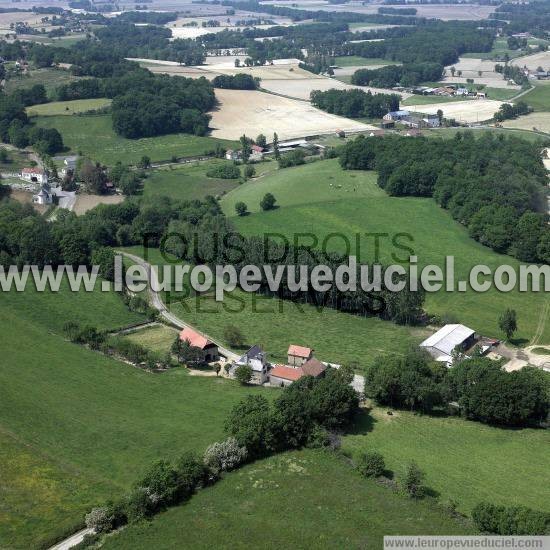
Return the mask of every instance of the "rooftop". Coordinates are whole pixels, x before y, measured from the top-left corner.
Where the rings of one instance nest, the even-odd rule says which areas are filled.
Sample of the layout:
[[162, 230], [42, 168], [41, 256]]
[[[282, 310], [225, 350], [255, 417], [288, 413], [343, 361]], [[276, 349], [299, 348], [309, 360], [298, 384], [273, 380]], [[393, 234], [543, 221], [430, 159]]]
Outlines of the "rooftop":
[[296, 345], [290, 345], [287, 354], [290, 355], [303, 358], [309, 358], [311, 355], [313, 350], [307, 347], [300, 346]]
[[211, 345], [215, 345], [214, 343], [202, 335], [190, 328], [186, 328], [181, 331], [179, 336], [180, 340], [184, 341], [188, 341], [192, 347], [197, 347], [203, 349]]
[[421, 347], [434, 348], [446, 355], [451, 355], [452, 351], [470, 337], [475, 334], [475, 331], [461, 324], [448, 324], [420, 344]]

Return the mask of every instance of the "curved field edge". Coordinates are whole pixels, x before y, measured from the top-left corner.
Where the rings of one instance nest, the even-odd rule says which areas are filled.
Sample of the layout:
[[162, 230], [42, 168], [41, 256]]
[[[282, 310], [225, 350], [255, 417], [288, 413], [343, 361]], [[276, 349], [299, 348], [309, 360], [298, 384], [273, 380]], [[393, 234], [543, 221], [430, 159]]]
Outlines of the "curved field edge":
[[[520, 263], [512, 257], [498, 254], [473, 240], [465, 228], [453, 220], [448, 212], [440, 208], [432, 198], [389, 197], [377, 187], [375, 172], [344, 172], [334, 159], [283, 170], [243, 185], [227, 194], [222, 201], [223, 209], [232, 219], [238, 230], [247, 235], [259, 235], [267, 233], [284, 234], [292, 243], [294, 236], [304, 233], [312, 234], [321, 246], [327, 237], [327, 249], [344, 253], [346, 249], [341, 238], [329, 237], [334, 234], [345, 235], [349, 240], [351, 253], [367, 262], [378, 261], [384, 264], [400, 263], [411, 254], [402, 247], [409, 247], [418, 258], [418, 266], [435, 265], [445, 267], [445, 256], [452, 255], [455, 259], [456, 280], [467, 280], [470, 269], [476, 265], [486, 265], [493, 270], [504, 263], [517, 269]], [[544, 299], [538, 292], [518, 292], [502, 293], [493, 288], [487, 293], [439, 291], [427, 294], [425, 308], [430, 314], [451, 315], [485, 335], [496, 337], [502, 336], [498, 327], [498, 318], [506, 308], [511, 307], [517, 310], [519, 327], [517, 338], [529, 341], [537, 332]], [[267, 192], [273, 192], [280, 207], [270, 212], [258, 212], [260, 199]], [[252, 214], [240, 218], [235, 215], [234, 204], [241, 200], [248, 204]], [[550, 323], [545, 324], [539, 343], [550, 343]], [[381, 234], [377, 258], [374, 237], [375, 232]], [[298, 242], [311, 245], [312, 238], [303, 236]]]
[[206, 548], [335, 548], [382, 547], [383, 535], [402, 534], [471, 534], [475, 532], [469, 524], [449, 517], [433, 500], [413, 501], [373, 481], [361, 479], [347, 462], [328, 452], [304, 450], [275, 456], [250, 464], [239, 470], [229, 473], [217, 484], [198, 492], [188, 503], [161, 514], [152, 521], [130, 526], [107, 538], [103, 548], [122, 550], [154, 547], [159, 550], [177, 547]]

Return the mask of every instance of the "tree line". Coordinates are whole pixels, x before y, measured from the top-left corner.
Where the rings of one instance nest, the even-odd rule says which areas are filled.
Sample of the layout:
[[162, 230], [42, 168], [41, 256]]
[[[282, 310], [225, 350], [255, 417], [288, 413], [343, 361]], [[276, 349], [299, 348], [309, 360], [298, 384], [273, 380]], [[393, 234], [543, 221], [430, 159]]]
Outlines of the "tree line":
[[435, 361], [424, 350], [412, 349], [403, 356], [392, 355], [378, 358], [365, 372], [365, 394], [383, 405], [431, 414], [438, 411], [457, 412], [467, 419], [493, 425], [516, 427], [535, 426], [543, 424], [547, 419], [550, 408], [550, 374], [529, 366], [518, 371], [508, 372], [503, 369], [501, 364], [487, 358], [479, 356], [455, 361], [451, 369]]
[[396, 136], [380, 139], [360, 137], [345, 145], [341, 150], [340, 163], [344, 169], [378, 170], [378, 185], [394, 196], [432, 196], [440, 206], [447, 209], [455, 219], [467, 227], [471, 236], [483, 244], [500, 253], [507, 253], [525, 262], [550, 263], [550, 231], [545, 193], [547, 178], [540, 154], [540, 144], [528, 142], [515, 137], [495, 136], [487, 131], [476, 139], [471, 132], [459, 132], [453, 139], [435, 140], [420, 138], [413, 140]]
[[316, 90], [310, 93], [310, 98], [311, 102], [314, 106], [330, 113], [348, 117], [357, 118], [363, 117], [374, 118], [378, 118], [384, 115], [389, 111], [394, 111], [399, 109], [399, 103], [400, 97], [395, 94], [372, 94], [370, 91], [366, 92], [357, 89], [349, 90], [340, 90], [333, 89], [326, 91], [322, 91]]
[[444, 68], [443, 65], [431, 62], [421, 62], [402, 65], [390, 65], [374, 69], [358, 69], [352, 76], [351, 82], [356, 85], [389, 88], [399, 84], [408, 87], [414, 86], [427, 81], [437, 81], [442, 77]]

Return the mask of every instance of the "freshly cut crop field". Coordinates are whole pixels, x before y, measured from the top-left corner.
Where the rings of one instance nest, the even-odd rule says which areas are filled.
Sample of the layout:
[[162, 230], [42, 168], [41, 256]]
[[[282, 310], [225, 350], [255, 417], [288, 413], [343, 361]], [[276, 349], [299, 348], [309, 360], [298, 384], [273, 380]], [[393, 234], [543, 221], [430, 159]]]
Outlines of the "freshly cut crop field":
[[73, 210], [78, 216], [101, 204], [118, 204], [124, 201], [125, 197], [121, 195], [93, 195], [77, 194], [75, 204]]
[[[506, 88], [518, 90], [522, 88], [517, 85], [510, 85], [507, 80], [503, 78], [502, 74], [498, 73], [494, 70], [495, 62], [486, 59], [478, 58], [474, 58], [460, 57], [458, 63], [445, 67], [445, 76], [441, 81], [447, 83], [463, 83], [468, 79], [473, 79], [475, 84], [483, 84], [487, 86], [499, 88]], [[462, 75], [455, 74], [453, 78], [451, 71], [452, 66], [457, 72], [461, 71]]]
[[[103, 546], [105, 550], [143, 550], [151, 548], [162, 550], [181, 548], [205, 549], [210, 548], [240, 550], [248, 548], [309, 548], [322, 549], [345, 548], [383, 548], [383, 535], [398, 534], [471, 534], [475, 532], [469, 524], [453, 518], [432, 500], [413, 501], [372, 480], [361, 479], [347, 462], [335, 454], [321, 451], [304, 450], [286, 453], [255, 462], [227, 475], [214, 486], [201, 491], [186, 504], [172, 509], [156, 517], [151, 522], [131, 526], [108, 538]], [[266, 515], [266, 510], [274, 511]]]
[[459, 122], [468, 123], [480, 122], [492, 119], [494, 115], [499, 109], [503, 102], [494, 100], [488, 100], [464, 101], [459, 101], [441, 104], [437, 103], [425, 105], [411, 106], [407, 109], [411, 111], [415, 111], [428, 114], [436, 114], [439, 109], [442, 109], [444, 118], [453, 118]]
[[113, 100], [105, 98], [99, 98], [97, 99], [88, 99], [54, 102], [31, 106], [26, 109], [28, 116], [45, 116], [70, 115], [103, 108], [109, 106]]
[[297, 99], [305, 100], [309, 101], [311, 92], [315, 90], [326, 91], [332, 89], [345, 90], [356, 89], [360, 89], [366, 92], [370, 91], [373, 93], [397, 94], [404, 98], [410, 97], [411, 94], [403, 92], [397, 92], [393, 90], [363, 86], [357, 86], [345, 83], [335, 79], [322, 77], [320, 78], [308, 78], [292, 80], [270, 80], [261, 82], [261, 87], [273, 93], [279, 94]]
[[349, 131], [357, 131], [374, 129], [374, 127], [345, 118], [329, 114], [315, 108], [305, 102], [276, 96], [258, 91], [230, 90], [216, 90], [216, 96], [219, 102], [219, 108], [211, 113], [212, 117], [210, 125], [213, 129], [212, 136], [223, 139], [237, 139], [244, 134], [248, 136], [255, 136], [261, 133], [270, 136], [276, 131], [280, 139], [287, 139], [319, 134], [334, 132], [338, 129]]
[[506, 128], [511, 128], [543, 132], [549, 134], [550, 134], [550, 112], [535, 112], [525, 116], [521, 116], [515, 119], [507, 120], [501, 124]]
[[540, 65], [546, 71], [550, 70], [550, 51], [546, 51], [544, 52], [539, 52], [531, 55], [519, 57], [511, 61], [510, 64], [515, 66], [522, 67], [526, 67], [532, 71], [536, 71]]

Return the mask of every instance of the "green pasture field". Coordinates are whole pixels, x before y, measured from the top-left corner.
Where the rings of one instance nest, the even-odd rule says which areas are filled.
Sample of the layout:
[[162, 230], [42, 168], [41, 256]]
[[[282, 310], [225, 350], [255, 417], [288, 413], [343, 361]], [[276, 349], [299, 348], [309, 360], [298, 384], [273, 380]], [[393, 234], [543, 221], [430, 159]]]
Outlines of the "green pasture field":
[[519, 97], [517, 101], [522, 101], [526, 103], [536, 111], [550, 111], [550, 81], [540, 81], [534, 85], [533, 89], [523, 96]]
[[470, 53], [462, 54], [462, 57], [467, 58], [497, 60], [504, 60], [505, 54], [508, 54], [508, 58], [512, 59], [526, 54], [523, 50], [512, 50], [508, 48], [507, 42], [507, 38], [502, 37], [495, 39], [492, 50], [488, 52]]
[[225, 179], [208, 177], [206, 173], [213, 165], [232, 162], [231, 161], [215, 160], [214, 161], [202, 162], [197, 161], [190, 164], [174, 165], [158, 168], [151, 172], [144, 184], [144, 196], [161, 195], [180, 200], [188, 200], [203, 199], [206, 195], [220, 196], [240, 185], [238, 179]]
[[[245, 388], [232, 381], [188, 376], [182, 367], [160, 375], [148, 373], [66, 341], [45, 326], [42, 318], [35, 321], [11, 308], [0, 307], [0, 347], [2, 354], [0, 365], [0, 385], [3, 389], [0, 404], [0, 454], [3, 466], [0, 472], [0, 491], [4, 498], [0, 510], [0, 539], [2, 547], [21, 549], [43, 547], [82, 526], [84, 514], [107, 499], [121, 496], [152, 461], [162, 458], [173, 459], [185, 450], [203, 451], [208, 444], [222, 438], [224, 419], [231, 407], [249, 393], [275, 394], [270, 391], [255, 387]], [[83, 309], [79, 294], [72, 304], [80, 313]]]
[[20, 88], [29, 88], [37, 84], [43, 84], [50, 96], [54, 98], [53, 91], [60, 86], [77, 80], [81, 80], [83, 77], [78, 77], [63, 69], [49, 68], [42, 69], [32, 69], [29, 73], [15, 77], [10, 78], [6, 83], [4, 90], [8, 94]]
[[[519, 267], [519, 263], [511, 257], [497, 254], [470, 238], [466, 229], [456, 222], [430, 198], [388, 197], [376, 186], [376, 174], [348, 172], [341, 170], [336, 159], [283, 170], [252, 183], [246, 183], [226, 195], [221, 203], [239, 230], [248, 235], [257, 235], [269, 232], [283, 233], [289, 237], [308, 231], [316, 236], [320, 246], [331, 233], [349, 235], [352, 253], [364, 261], [379, 261], [387, 265], [403, 260], [410, 255], [400, 247], [409, 246], [417, 257], [419, 266], [431, 264], [445, 266], [445, 257], [451, 255], [455, 257], [456, 280], [466, 280], [471, 267], [482, 264], [494, 269], [503, 264]], [[487, 336], [502, 337], [498, 324], [498, 318], [506, 308], [516, 309], [518, 316], [518, 341], [526, 342], [540, 332], [540, 343], [550, 343], [550, 325], [543, 316], [544, 298], [535, 293], [501, 293], [493, 289], [486, 293], [464, 292], [441, 292], [427, 294], [425, 308], [431, 314], [449, 314]], [[258, 213], [258, 204], [266, 192], [273, 193], [280, 207], [272, 211]], [[234, 203], [241, 200], [248, 204], [252, 214], [242, 217], [235, 216]], [[380, 241], [380, 253], [377, 259], [374, 253], [374, 238], [365, 236], [366, 232], [388, 234], [386, 238]], [[326, 248], [340, 252], [347, 251], [341, 238], [330, 238]], [[397, 234], [404, 234], [395, 243], [391, 243]], [[304, 237], [301, 244], [311, 244], [311, 240]], [[355, 241], [357, 235], [361, 235], [358, 250]], [[333, 189], [338, 184], [342, 185], [341, 189]]]
[[19, 172], [23, 168], [29, 165], [29, 152], [24, 150], [14, 149], [9, 146], [0, 143], [0, 149], [4, 148], [8, 155], [7, 162], [0, 162], [0, 171], [5, 172]]
[[455, 417], [444, 417], [424, 416], [404, 411], [394, 411], [391, 416], [387, 414], [387, 409], [374, 408], [369, 416], [365, 415], [355, 434], [344, 436], [343, 448], [354, 456], [367, 449], [380, 451], [386, 459], [386, 466], [399, 475], [410, 460], [415, 460], [426, 473], [426, 484], [438, 494], [441, 501], [455, 500], [461, 512], [468, 513], [480, 500], [505, 505], [521, 505], [550, 512], [547, 489], [549, 481], [547, 450], [550, 444], [550, 432], [542, 429], [524, 429], [518, 430], [497, 428]]
[[165, 354], [169, 351], [177, 336], [180, 331], [162, 324], [159, 324], [155, 326], [151, 326], [128, 333], [125, 337], [134, 342], [154, 351]]
[[136, 164], [145, 154], [154, 162], [158, 161], [169, 160], [172, 156], [181, 157], [201, 155], [208, 151], [215, 149], [216, 144], [229, 148], [236, 146], [233, 142], [207, 137], [203, 137], [184, 134], [173, 134], [162, 136], [132, 140], [118, 136], [113, 132], [111, 117], [107, 115], [80, 116], [57, 116], [37, 117], [33, 120], [38, 126], [46, 128], [57, 128], [63, 136], [65, 145], [69, 147], [73, 153], [81, 152], [95, 160], [110, 166], [120, 161], [124, 164]]
[[93, 110], [101, 109], [110, 105], [112, 101], [111, 99], [101, 98], [95, 99], [88, 99], [54, 102], [31, 106], [26, 109], [28, 116], [47, 116], [68, 115], [72, 115], [76, 113], [80, 113]]
[[333, 64], [340, 67], [361, 66], [374, 66], [378, 65], [382, 66], [391, 64], [394, 65], [399, 65], [402, 63], [392, 61], [387, 59], [379, 58], [367, 58], [360, 56], [341, 56], [333, 58]]
[[251, 547], [264, 548], [382, 548], [384, 535], [445, 534], [475, 534], [474, 528], [468, 522], [454, 519], [431, 499], [413, 501], [371, 480], [362, 479], [344, 460], [328, 452], [305, 450], [275, 456], [256, 462], [228, 474], [215, 485], [199, 492], [187, 503], [159, 515], [151, 522], [143, 522], [127, 528], [111, 537], [107, 537], [104, 546], [105, 550], [135, 550], [151, 548], [166, 550], [178, 547], [199, 549], [216, 548], [246, 549]]

